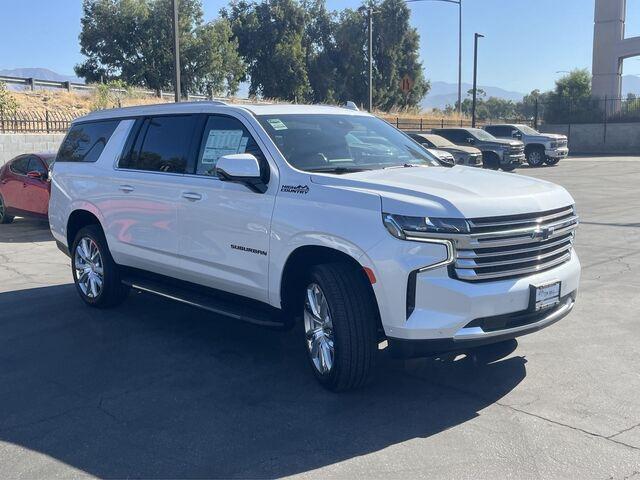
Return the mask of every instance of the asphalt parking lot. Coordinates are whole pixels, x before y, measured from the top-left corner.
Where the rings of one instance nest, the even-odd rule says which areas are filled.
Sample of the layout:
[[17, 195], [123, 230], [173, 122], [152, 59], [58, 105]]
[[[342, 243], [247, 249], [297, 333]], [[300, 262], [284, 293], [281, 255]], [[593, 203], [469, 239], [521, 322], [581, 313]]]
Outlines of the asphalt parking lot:
[[562, 184], [575, 196], [582, 223], [576, 240], [584, 271], [578, 302], [572, 315], [546, 330], [520, 339], [517, 351], [489, 365], [476, 362], [471, 358], [394, 361], [381, 352], [376, 382], [364, 390], [335, 396], [317, 385], [307, 366], [303, 347], [293, 332], [282, 333], [233, 322], [149, 295], [133, 294], [118, 310], [96, 311], [83, 306], [72, 285], [68, 259], [56, 249], [45, 224], [22, 219], [0, 227], [0, 478], [65, 478], [87, 476], [114, 478], [278, 477], [292, 475], [317, 478], [560, 478], [599, 479], [640, 477], [640, 158], [592, 158], [563, 160], [557, 168], [523, 169], [518, 172]]

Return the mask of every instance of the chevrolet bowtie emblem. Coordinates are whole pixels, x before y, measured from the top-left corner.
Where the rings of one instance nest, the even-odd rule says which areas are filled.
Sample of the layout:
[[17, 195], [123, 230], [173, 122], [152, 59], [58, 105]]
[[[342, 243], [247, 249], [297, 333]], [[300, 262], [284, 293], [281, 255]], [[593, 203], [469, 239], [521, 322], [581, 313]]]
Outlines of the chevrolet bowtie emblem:
[[553, 234], [555, 230], [552, 226], [547, 228], [542, 228], [535, 231], [531, 233], [531, 238], [535, 240], [536, 239], [543, 241], [549, 239]]

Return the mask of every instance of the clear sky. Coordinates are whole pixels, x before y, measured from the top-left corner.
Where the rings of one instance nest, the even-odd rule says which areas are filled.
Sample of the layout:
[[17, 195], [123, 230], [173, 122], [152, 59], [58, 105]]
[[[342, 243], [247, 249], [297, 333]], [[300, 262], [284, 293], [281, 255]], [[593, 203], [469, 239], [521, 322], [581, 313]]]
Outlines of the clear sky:
[[[479, 83], [527, 93], [535, 88], [552, 89], [554, 80], [561, 75], [555, 72], [577, 68], [590, 68], [592, 51], [594, 0], [463, 0], [464, 39], [463, 44], [463, 81], [471, 81], [472, 72], [473, 32], [480, 32], [487, 36], [481, 40]], [[0, 69], [24, 67], [45, 67], [62, 74], [72, 74], [74, 65], [81, 60], [78, 42], [80, 28], [81, 0], [2, 0], [0, 23], [4, 38], [0, 43]], [[426, 1], [411, 4], [412, 23], [421, 34], [421, 56], [428, 79], [457, 83], [457, 6], [435, 1]], [[631, 0], [629, 9], [628, 34], [640, 34], [640, 0]], [[227, 0], [203, 0], [206, 20], [217, 18], [219, 9], [227, 4]], [[359, 6], [360, 0], [327, 0], [331, 10]], [[640, 75], [640, 57], [625, 62], [625, 74]]]

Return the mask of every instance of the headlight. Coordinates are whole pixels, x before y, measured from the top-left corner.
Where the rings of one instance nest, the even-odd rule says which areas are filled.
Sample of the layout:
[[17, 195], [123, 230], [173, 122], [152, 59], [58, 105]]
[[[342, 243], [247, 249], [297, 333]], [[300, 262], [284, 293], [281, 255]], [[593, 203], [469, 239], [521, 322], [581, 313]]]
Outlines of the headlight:
[[383, 213], [383, 222], [387, 230], [395, 237], [403, 240], [415, 234], [435, 233], [440, 234], [462, 234], [470, 232], [468, 223], [463, 219], [449, 218], [417, 217], [398, 215]]

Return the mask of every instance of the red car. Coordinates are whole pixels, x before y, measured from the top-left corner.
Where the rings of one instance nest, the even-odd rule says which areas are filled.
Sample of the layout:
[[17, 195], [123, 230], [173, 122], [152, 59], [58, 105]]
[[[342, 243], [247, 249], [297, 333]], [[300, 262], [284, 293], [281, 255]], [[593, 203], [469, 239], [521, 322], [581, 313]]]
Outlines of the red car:
[[0, 224], [12, 223], [14, 216], [30, 216], [47, 219], [50, 191], [49, 170], [55, 159], [56, 154], [45, 153], [41, 154], [27, 154], [21, 155], [7, 162], [0, 170]]

